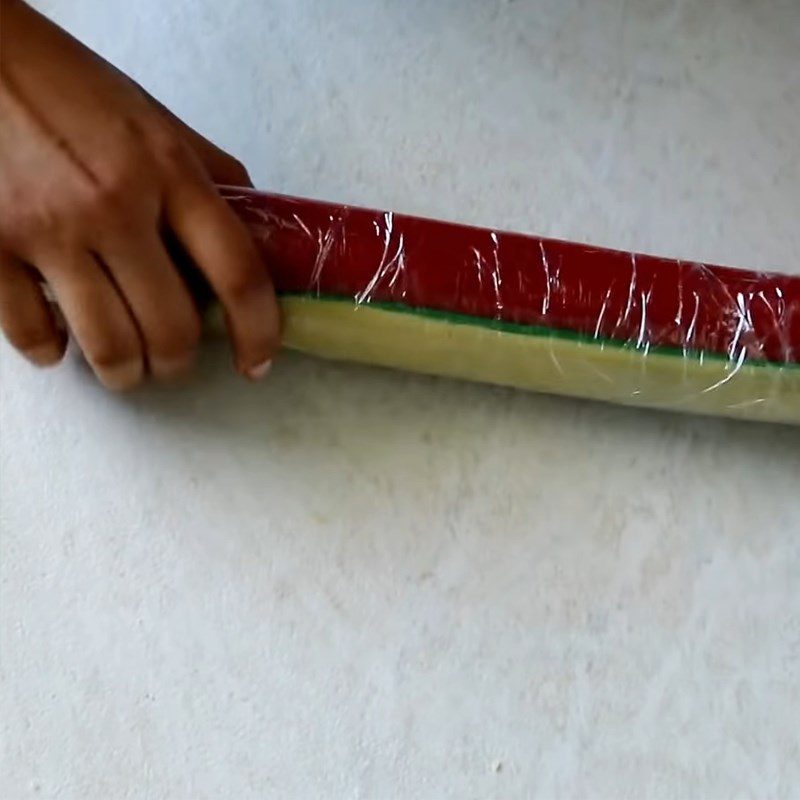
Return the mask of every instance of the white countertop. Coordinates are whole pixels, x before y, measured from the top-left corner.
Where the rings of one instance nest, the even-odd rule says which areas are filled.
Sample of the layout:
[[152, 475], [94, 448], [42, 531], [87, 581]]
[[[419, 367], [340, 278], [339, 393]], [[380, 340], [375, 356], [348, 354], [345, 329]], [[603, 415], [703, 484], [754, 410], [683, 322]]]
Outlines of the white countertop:
[[[263, 386], [246, 386], [230, 374], [223, 345], [209, 346], [198, 378], [185, 389], [148, 389], [125, 400], [103, 393], [77, 364], [37, 374], [3, 345], [0, 351], [0, 512], [1, 704], [0, 796], [7, 798], [486, 798], [797, 797], [800, 780], [800, 431], [630, 410], [285, 356]], [[259, 184], [274, 190], [414, 212], [693, 259], [800, 273], [800, 5], [794, 0], [756, 3], [544, 0], [280, 0], [140, 0], [136, 3], [50, 0], [42, 6], [208, 135], [244, 159]]]

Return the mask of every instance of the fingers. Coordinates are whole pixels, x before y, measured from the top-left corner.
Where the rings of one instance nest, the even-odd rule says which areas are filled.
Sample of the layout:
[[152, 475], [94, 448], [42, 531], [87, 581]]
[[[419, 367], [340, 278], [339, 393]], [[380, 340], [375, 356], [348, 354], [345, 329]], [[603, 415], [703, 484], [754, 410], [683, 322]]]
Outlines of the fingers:
[[268, 372], [279, 345], [279, 315], [274, 291], [269, 275], [246, 228], [212, 187], [198, 180], [186, 180], [173, 187], [166, 199], [167, 221], [183, 247], [208, 280], [224, 308], [229, 334], [233, 343], [238, 371], [252, 379], [259, 379]]
[[109, 389], [120, 391], [131, 389], [140, 383], [145, 373], [145, 358], [138, 330], [129, 310], [101, 264], [89, 252], [71, 254], [57, 253], [50, 259], [44, 258], [40, 267], [48, 282], [82, 352], [100, 381]]
[[41, 284], [32, 270], [8, 254], [0, 254], [0, 326], [10, 343], [31, 362], [39, 366], [50, 366], [60, 361], [65, 351], [66, 335], [58, 326], [44, 294]]
[[269, 277], [246, 230], [214, 189], [214, 183], [249, 184], [247, 173], [238, 162], [164, 110], [155, 109], [131, 82], [81, 45], [22, 4], [11, 3], [12, 31], [1, 42], [12, 47], [13, 81], [2, 80], [0, 142], [0, 250], [14, 253], [0, 265], [0, 325], [17, 347], [38, 363], [51, 363], [63, 354], [64, 343], [36, 278], [42, 273], [81, 349], [100, 380], [112, 389], [126, 389], [138, 384], [148, 372], [163, 378], [183, 371], [190, 364], [199, 334], [199, 319], [179, 272], [180, 262], [169, 257], [160, 238], [172, 236], [220, 298], [226, 310], [239, 369], [253, 378], [266, 373], [279, 339], [277, 306]]
[[124, 237], [111, 242], [102, 249], [100, 254], [138, 325], [150, 374], [157, 378], [168, 379], [186, 374], [194, 362], [201, 331], [200, 318], [186, 286], [169, 258], [161, 240], [154, 230], [148, 233], [144, 231], [137, 237]]

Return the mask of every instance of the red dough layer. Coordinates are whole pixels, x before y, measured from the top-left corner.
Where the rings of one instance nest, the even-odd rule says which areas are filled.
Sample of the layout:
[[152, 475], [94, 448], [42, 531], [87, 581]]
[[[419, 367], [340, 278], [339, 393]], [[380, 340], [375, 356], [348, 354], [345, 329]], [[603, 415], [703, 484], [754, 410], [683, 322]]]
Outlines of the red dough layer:
[[726, 355], [737, 361], [745, 358], [784, 363], [800, 363], [800, 277], [678, 261], [354, 207], [227, 188], [222, 193], [253, 232], [274, 277], [277, 291], [351, 297], [358, 303], [385, 302], [573, 332], [595, 338], [622, 341], [641, 348], [668, 347]]

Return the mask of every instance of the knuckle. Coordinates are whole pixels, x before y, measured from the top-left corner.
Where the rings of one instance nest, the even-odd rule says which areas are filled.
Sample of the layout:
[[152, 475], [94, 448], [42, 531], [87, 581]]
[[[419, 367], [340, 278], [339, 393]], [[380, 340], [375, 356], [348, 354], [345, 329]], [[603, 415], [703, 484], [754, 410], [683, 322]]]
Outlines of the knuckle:
[[109, 372], [124, 368], [137, 361], [138, 357], [137, 349], [132, 344], [122, 340], [106, 339], [85, 347], [85, 356], [95, 369], [100, 371]]
[[46, 245], [59, 249], [79, 244], [85, 240], [86, 236], [106, 227], [113, 222], [125, 223], [129, 216], [128, 210], [137, 194], [133, 174], [134, 168], [122, 167], [112, 168], [107, 176], [78, 181], [51, 196], [30, 198], [25, 202], [3, 211], [0, 233], [5, 247], [25, 252], [40, 250]]
[[249, 174], [246, 168], [242, 162], [233, 156], [226, 155], [228, 162], [228, 172], [237, 184], [246, 184], [250, 179]]
[[16, 211], [7, 215], [3, 222], [3, 238], [5, 246], [14, 246], [23, 251], [28, 250], [27, 245], [55, 240], [62, 241], [66, 239], [63, 215], [52, 204], [43, 202], [35, 202], [19, 207]]
[[82, 210], [84, 218], [92, 222], [102, 219], [114, 218], [118, 216], [123, 217], [127, 205], [130, 201], [133, 183], [123, 169], [121, 168], [101, 180], [94, 181], [84, 190], [82, 198]]
[[170, 129], [166, 129], [162, 127], [151, 133], [151, 143], [152, 151], [157, 162], [168, 174], [181, 174], [187, 172], [191, 165], [190, 153], [186, 145], [177, 133]]
[[130, 217], [132, 213], [145, 207], [155, 196], [152, 162], [138, 150], [132, 149], [118, 155], [106, 165], [102, 173], [96, 175], [83, 183], [75, 201], [78, 220], [92, 224], [102, 220], [103, 224], [110, 222], [123, 222]]

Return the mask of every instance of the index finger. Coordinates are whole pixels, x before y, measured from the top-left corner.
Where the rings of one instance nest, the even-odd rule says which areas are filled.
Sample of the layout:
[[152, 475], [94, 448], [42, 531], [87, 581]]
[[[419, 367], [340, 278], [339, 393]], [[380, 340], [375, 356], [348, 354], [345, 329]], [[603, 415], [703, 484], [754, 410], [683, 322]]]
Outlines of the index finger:
[[244, 223], [236, 216], [210, 182], [190, 180], [181, 183], [168, 193], [165, 212], [168, 225], [184, 249], [209, 282], [224, 309], [228, 331], [234, 348], [237, 369], [251, 379], [259, 379], [267, 373], [280, 344], [279, 312], [271, 278]]

